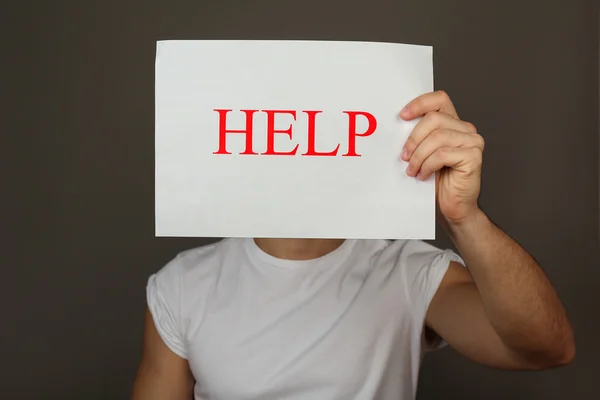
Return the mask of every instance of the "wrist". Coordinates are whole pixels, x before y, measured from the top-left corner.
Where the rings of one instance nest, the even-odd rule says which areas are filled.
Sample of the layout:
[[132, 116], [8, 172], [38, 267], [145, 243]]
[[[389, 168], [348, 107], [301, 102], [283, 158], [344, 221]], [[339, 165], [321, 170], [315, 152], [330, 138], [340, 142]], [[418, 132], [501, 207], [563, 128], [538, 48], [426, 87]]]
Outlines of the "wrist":
[[449, 236], [454, 242], [461, 238], [468, 238], [475, 239], [481, 235], [486, 228], [490, 226], [491, 222], [486, 215], [481, 209], [477, 208], [462, 219], [458, 220], [445, 220], [444, 228]]

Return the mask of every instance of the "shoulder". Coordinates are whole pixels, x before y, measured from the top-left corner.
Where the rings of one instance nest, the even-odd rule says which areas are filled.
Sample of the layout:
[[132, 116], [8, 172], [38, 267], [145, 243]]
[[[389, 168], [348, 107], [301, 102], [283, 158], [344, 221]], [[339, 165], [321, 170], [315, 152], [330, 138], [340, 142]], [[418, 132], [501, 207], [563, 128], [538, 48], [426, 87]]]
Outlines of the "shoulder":
[[447, 249], [441, 249], [427, 242], [420, 240], [388, 240], [384, 241], [376, 241], [370, 247], [378, 246], [374, 254], [378, 258], [380, 262], [392, 262], [396, 263], [401, 262], [404, 264], [418, 265], [424, 262], [430, 261], [431, 258], [447, 255], [448, 257], [456, 253]]
[[148, 306], [155, 320], [158, 329], [162, 329], [162, 334], [164, 340], [172, 340], [175, 348], [181, 350], [181, 344], [177, 344], [175, 340], [181, 341], [181, 336], [187, 329], [189, 323], [190, 315], [197, 315], [200, 309], [220, 278], [225, 265], [238, 265], [232, 257], [238, 257], [242, 248], [239, 240], [225, 239], [217, 242], [183, 251], [179, 253], [159, 270], [150, 276], [146, 288]]
[[412, 280], [427, 278], [423, 275], [435, 274], [436, 275], [443, 274], [451, 261], [455, 261], [464, 264], [460, 256], [450, 249], [442, 249], [422, 240], [395, 240], [391, 241], [382, 241], [378, 244], [380, 249], [373, 253], [375, 267], [379, 269], [392, 270], [402, 275], [410, 284]]
[[185, 275], [196, 272], [200, 270], [211, 270], [216, 268], [222, 263], [223, 259], [234, 252], [240, 247], [238, 242], [234, 239], [223, 239], [216, 242], [182, 251], [177, 254], [158, 271], [156, 275]]
[[182, 251], [169, 261], [150, 277], [150, 281], [156, 285], [166, 290], [177, 292], [181, 292], [191, 285], [196, 287], [203, 281], [210, 280], [211, 276], [218, 275], [223, 266], [227, 263], [227, 259], [236, 256], [242, 248], [238, 240], [234, 239], [224, 239], [217, 242]]

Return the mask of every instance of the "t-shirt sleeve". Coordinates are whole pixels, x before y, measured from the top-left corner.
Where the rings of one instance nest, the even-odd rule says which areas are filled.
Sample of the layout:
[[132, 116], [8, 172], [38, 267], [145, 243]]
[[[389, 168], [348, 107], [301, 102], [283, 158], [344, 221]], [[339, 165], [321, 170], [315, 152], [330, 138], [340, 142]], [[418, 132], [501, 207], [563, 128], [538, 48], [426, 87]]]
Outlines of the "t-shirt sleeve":
[[407, 285], [414, 317], [419, 326], [423, 326], [423, 346], [425, 351], [432, 350], [445, 346], [446, 344], [439, 336], [428, 338], [425, 337], [425, 321], [428, 308], [452, 260], [464, 266], [465, 264], [461, 257], [451, 250], [441, 250], [425, 242], [420, 241], [416, 241], [406, 246], [404, 257], [406, 276], [406, 281]]
[[169, 349], [182, 358], [187, 359], [187, 354], [184, 337], [182, 330], [181, 306], [180, 302], [181, 296], [181, 266], [177, 258], [166, 265], [158, 272], [149, 277], [146, 289], [147, 303], [155, 325], [158, 332], [163, 341]]

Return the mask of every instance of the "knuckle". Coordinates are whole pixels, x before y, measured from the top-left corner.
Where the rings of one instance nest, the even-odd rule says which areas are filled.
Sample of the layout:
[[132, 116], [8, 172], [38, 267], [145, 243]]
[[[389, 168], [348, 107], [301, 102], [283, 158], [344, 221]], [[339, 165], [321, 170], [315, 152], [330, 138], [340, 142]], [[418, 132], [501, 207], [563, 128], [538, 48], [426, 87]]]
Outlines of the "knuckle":
[[429, 124], [433, 122], [433, 118], [436, 118], [432, 115], [435, 113], [430, 112], [426, 114], [425, 114], [422, 119], [423, 123], [425, 123]]
[[482, 151], [485, 147], [485, 140], [482, 135], [477, 134], [475, 135], [476, 141], [477, 147], [479, 147]]
[[443, 159], [447, 157], [453, 150], [453, 148], [449, 147], [439, 147], [435, 152], [436, 156], [439, 158]]
[[433, 111], [426, 114], [423, 119], [426, 119], [428, 123], [435, 126], [439, 126], [441, 123], [442, 117], [440, 113]]
[[483, 157], [482, 150], [479, 148], [472, 148], [472, 156], [474, 160], [477, 164], [481, 164], [483, 159]]
[[449, 130], [447, 134], [450, 143], [452, 143], [455, 147], [459, 147], [462, 142], [463, 142], [463, 134], [460, 132], [452, 130]]
[[476, 127], [473, 123], [469, 122], [465, 122], [467, 131], [470, 132], [477, 132], [477, 128]]
[[448, 132], [446, 132], [440, 129], [435, 129], [430, 135], [432, 140], [433, 139], [435, 141], [439, 141], [443, 140], [444, 136], [448, 136]]
[[449, 94], [444, 90], [439, 90], [436, 92], [439, 97], [443, 100], [449, 100], [450, 98]]

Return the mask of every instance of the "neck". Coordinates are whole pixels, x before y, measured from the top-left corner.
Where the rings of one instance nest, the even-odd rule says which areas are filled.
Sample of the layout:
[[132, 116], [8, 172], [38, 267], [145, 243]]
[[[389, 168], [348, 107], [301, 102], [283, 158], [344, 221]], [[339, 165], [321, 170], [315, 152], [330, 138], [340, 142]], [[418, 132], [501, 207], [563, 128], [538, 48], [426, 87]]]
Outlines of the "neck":
[[291, 260], [309, 260], [318, 258], [330, 253], [342, 245], [345, 239], [287, 239], [255, 238], [255, 242], [260, 249], [271, 256], [282, 259]]

